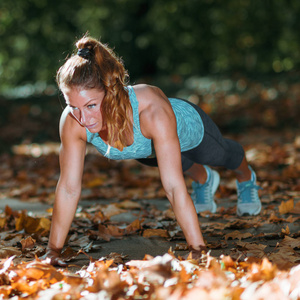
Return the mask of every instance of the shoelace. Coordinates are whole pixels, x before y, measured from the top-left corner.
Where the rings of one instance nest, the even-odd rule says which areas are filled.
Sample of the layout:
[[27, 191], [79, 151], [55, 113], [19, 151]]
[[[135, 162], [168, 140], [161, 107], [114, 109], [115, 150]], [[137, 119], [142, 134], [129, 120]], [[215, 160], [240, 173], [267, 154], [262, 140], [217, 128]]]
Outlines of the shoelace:
[[197, 186], [195, 191], [196, 193], [196, 190], [199, 192], [203, 193], [203, 199], [202, 197], [200, 198], [204, 200], [200, 202], [203, 204], [207, 204], [210, 203], [211, 199], [211, 196], [209, 192], [210, 190], [208, 186], [209, 184], [207, 181], [207, 183], [200, 185], [202, 184], [197, 184]]
[[238, 189], [239, 196], [243, 194], [243, 192], [251, 190], [250, 191], [250, 197], [241, 197], [242, 203], [251, 203], [257, 201], [255, 200], [259, 200], [257, 196], [256, 191], [262, 189], [261, 187], [252, 182], [246, 183], [243, 187]]

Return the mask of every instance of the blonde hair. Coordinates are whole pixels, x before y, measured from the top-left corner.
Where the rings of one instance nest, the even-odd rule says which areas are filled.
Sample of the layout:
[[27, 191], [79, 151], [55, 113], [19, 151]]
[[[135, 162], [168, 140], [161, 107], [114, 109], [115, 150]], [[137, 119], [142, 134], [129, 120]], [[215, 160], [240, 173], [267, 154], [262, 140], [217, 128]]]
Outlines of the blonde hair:
[[124, 147], [129, 146], [133, 140], [133, 132], [132, 109], [127, 89], [125, 87], [129, 78], [128, 74], [124, 67], [122, 60], [106, 45], [95, 39], [87, 36], [85, 36], [76, 42], [76, 46], [79, 51], [84, 50], [85, 55], [80, 55], [76, 54], [72, 55], [58, 71], [56, 79], [60, 89], [67, 88], [94, 89], [105, 90], [105, 95], [101, 105], [101, 111], [104, 123], [107, 127], [108, 133], [108, 144], [122, 151]]

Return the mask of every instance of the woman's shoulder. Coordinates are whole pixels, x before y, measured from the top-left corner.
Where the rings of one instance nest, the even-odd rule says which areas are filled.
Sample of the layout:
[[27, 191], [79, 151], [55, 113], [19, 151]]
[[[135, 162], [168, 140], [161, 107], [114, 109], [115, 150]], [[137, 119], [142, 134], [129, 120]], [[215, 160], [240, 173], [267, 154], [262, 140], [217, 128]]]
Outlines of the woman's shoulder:
[[140, 124], [143, 135], [148, 138], [153, 138], [153, 132], [157, 131], [162, 126], [166, 126], [171, 125], [171, 120], [173, 120], [173, 111], [167, 96], [163, 93], [161, 89], [155, 86], [151, 86], [146, 84], [142, 84], [133, 86], [139, 103], [139, 108]]
[[137, 97], [149, 98], [149, 97], [153, 99], [153, 97], [161, 95], [162, 92], [158, 87], [146, 84], [138, 84], [132, 86], [134, 90]]
[[70, 112], [68, 105], [63, 111], [60, 118], [59, 130], [60, 134], [61, 140], [77, 140], [79, 139], [85, 141], [87, 140], [86, 133], [86, 128], [81, 125], [78, 122], [72, 115]]
[[163, 93], [161, 89], [155, 86], [150, 85], [146, 84], [140, 84], [132, 86], [136, 95], [137, 99], [139, 103], [139, 110], [141, 111], [152, 108], [153, 109], [158, 108], [162, 106], [168, 105], [169, 103], [167, 96]]

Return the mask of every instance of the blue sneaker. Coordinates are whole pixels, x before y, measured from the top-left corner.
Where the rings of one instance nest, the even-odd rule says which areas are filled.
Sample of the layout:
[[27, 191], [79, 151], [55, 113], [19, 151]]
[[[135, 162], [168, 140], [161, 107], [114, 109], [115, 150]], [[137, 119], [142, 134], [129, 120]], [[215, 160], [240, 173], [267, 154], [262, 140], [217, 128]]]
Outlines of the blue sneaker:
[[191, 197], [194, 203], [197, 213], [205, 211], [209, 211], [213, 213], [215, 213], [217, 208], [217, 206], [214, 200], [214, 195], [219, 185], [220, 179], [219, 173], [215, 171], [206, 166], [204, 166], [206, 170], [207, 174], [207, 178], [206, 183], [202, 184], [201, 184], [197, 182], [192, 182], [192, 186], [193, 190]]
[[262, 189], [260, 187], [256, 185], [256, 175], [252, 168], [249, 166], [250, 171], [251, 169], [251, 179], [248, 181], [243, 182], [239, 183], [240, 182], [236, 181], [237, 185], [237, 193], [238, 197], [237, 208], [237, 215], [240, 216], [253, 215], [257, 215], [260, 213], [261, 209], [261, 202], [258, 195], [258, 189]]

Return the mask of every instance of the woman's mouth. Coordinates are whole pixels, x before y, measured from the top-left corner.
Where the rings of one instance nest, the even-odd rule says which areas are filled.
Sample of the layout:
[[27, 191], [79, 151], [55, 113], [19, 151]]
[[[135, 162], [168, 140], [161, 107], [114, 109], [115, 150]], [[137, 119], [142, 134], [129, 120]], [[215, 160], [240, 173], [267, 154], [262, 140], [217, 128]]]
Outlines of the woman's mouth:
[[90, 125], [86, 125], [84, 126], [88, 129], [91, 129], [96, 126], [97, 123], [95, 123]]

